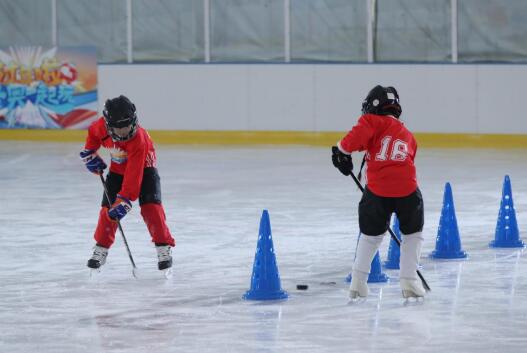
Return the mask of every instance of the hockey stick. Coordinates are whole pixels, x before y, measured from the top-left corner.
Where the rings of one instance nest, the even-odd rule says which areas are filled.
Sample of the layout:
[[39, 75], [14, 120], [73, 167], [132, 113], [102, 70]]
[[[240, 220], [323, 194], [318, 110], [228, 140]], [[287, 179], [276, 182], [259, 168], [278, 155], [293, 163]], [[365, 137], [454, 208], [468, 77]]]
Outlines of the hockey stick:
[[359, 172], [357, 175], [357, 179], [359, 180], [360, 183], [362, 172], [366, 162], [366, 158], [367, 154], [364, 154], [363, 160], [362, 160]]
[[[416, 271], [418, 275], [422, 282], [423, 286], [427, 291], [431, 291], [431, 289], [424, 278], [420, 271], [417, 269]], [[364, 188], [361, 184], [360, 182], [355, 175], [354, 175], [352, 171], [350, 174], [357, 186], [360, 190], [363, 194], [365, 192]], [[388, 229], [392, 240], [393, 239], [400, 248], [401, 244], [401, 243], [392, 230], [389, 226]]]
[[[123, 239], [127, 252], [133, 268], [132, 273], [135, 278], [137, 278], [136, 272], [137, 268], [133, 259], [128, 243], [123, 230], [121, 224], [119, 220], [117, 220], [118, 227], [121, 235]], [[102, 174], [100, 174], [100, 178], [104, 189], [104, 193], [110, 207], [111, 207], [111, 203], [106, 185]]]

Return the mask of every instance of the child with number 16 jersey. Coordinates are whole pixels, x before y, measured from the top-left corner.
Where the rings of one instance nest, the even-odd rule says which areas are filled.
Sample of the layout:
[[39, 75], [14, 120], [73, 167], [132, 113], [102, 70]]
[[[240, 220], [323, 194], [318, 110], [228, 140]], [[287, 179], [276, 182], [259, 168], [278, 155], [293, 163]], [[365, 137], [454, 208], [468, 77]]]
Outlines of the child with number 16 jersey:
[[365, 157], [367, 164], [365, 190], [359, 204], [359, 225], [361, 233], [352, 270], [352, 280], [350, 291], [350, 298], [366, 297], [368, 293], [367, 281], [372, 261], [388, 229], [392, 212], [398, 217], [402, 235], [400, 263], [400, 285], [404, 297], [422, 297], [426, 293], [417, 276], [418, 263], [423, 240], [422, 233], [424, 218], [423, 199], [417, 183], [414, 161], [417, 149], [417, 144], [415, 138], [399, 119], [402, 111], [397, 91], [392, 87], [375, 86], [369, 93], [362, 106], [362, 116], [350, 132], [333, 147], [333, 164], [345, 175], [350, 175], [353, 167], [350, 153], [357, 151], [366, 151]]

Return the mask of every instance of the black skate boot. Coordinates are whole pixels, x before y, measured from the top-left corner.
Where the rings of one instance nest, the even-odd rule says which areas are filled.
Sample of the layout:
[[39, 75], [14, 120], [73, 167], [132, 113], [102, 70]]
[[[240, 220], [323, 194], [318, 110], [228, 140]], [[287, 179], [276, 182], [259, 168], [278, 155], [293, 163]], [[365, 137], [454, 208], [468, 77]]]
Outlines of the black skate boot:
[[169, 270], [172, 266], [171, 246], [170, 245], [162, 244], [156, 244], [156, 248], [158, 259], [158, 269], [161, 270]]
[[108, 253], [108, 248], [103, 247], [97, 244], [96, 244], [94, 248], [93, 254], [91, 258], [89, 259], [87, 263], [87, 267], [88, 267], [95, 270], [100, 270], [100, 267], [104, 265], [105, 264]]

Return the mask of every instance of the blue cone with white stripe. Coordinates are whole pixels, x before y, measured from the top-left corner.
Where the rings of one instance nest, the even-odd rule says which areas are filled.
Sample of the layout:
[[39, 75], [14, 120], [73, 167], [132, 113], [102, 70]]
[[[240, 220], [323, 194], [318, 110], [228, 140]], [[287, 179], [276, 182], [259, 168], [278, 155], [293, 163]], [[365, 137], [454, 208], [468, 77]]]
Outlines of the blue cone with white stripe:
[[502, 196], [495, 233], [495, 238], [488, 246], [498, 248], [517, 248], [525, 246], [524, 242], [520, 239], [518, 226], [516, 218], [516, 213], [514, 208], [510, 178], [506, 174], [504, 181], [502, 192]]

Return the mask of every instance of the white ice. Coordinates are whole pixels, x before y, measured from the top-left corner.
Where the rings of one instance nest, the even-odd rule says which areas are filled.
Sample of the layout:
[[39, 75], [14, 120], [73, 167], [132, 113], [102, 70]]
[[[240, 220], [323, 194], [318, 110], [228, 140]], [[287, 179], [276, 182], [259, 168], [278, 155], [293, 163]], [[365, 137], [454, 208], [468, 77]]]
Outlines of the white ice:
[[[510, 174], [520, 232], [527, 241], [527, 156], [525, 151], [467, 150], [419, 150], [417, 161], [418, 175], [425, 202], [425, 239], [421, 270], [433, 290], [422, 303], [405, 303], [400, 294], [397, 271], [386, 271], [391, 279], [388, 284], [371, 285], [368, 300], [360, 305], [349, 305], [344, 279], [350, 269], [358, 233], [357, 206], [360, 194], [350, 179], [343, 176], [331, 165], [329, 148], [277, 147], [157, 146], [158, 157], [168, 224], [176, 238], [173, 279], [165, 280], [156, 269], [156, 255], [136, 204], [122, 224], [141, 276], [134, 280], [124, 245], [118, 234], [103, 271], [91, 281], [86, 266], [94, 242], [92, 238], [102, 195], [101, 180], [85, 171], [77, 155], [81, 144], [0, 142], [0, 352], [69, 352], [201, 352], [527, 352], [527, 263], [522, 249], [498, 250], [487, 247], [494, 236], [504, 174]], [[266, 303], [242, 301], [241, 297], [249, 287], [260, 216], [263, 209], [269, 210], [277, 259], [283, 287], [291, 295], [287, 301]], [[434, 249], [444, 188], [446, 181], [451, 181], [463, 249], [470, 255], [467, 260], [435, 261], [426, 257]], [[296, 291], [296, 284], [309, 284], [308, 291]], [[384, 260], [389, 242], [386, 238], [380, 254]]]

